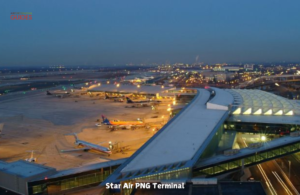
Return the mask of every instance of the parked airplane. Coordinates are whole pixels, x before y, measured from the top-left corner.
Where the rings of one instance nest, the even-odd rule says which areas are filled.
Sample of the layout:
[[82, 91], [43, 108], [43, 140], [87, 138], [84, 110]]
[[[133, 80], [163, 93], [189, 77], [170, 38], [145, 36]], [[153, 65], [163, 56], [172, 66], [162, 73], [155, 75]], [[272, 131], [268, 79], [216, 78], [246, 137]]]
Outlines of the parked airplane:
[[104, 99], [107, 99], [114, 100], [114, 102], [124, 102], [124, 95], [114, 96], [108, 96], [106, 93]]
[[149, 107], [153, 107], [153, 104], [152, 106], [153, 103], [133, 103], [127, 106], [124, 107], [127, 108], [138, 108]]
[[102, 122], [103, 124], [111, 126], [111, 127], [122, 128], [130, 129], [136, 127], [141, 127], [145, 126], [145, 123], [144, 122], [140, 120], [132, 121], [126, 121], [114, 120], [110, 120], [106, 117], [103, 114], [102, 116], [103, 122]]
[[157, 104], [162, 102], [158, 100], [152, 100], [148, 99], [150, 100], [146, 100], [134, 101], [132, 100], [128, 97], [126, 97], [127, 101], [127, 103], [150, 103], [152, 105], [153, 104]]
[[49, 91], [48, 90], [46, 94], [49, 95], [53, 95], [57, 97], [63, 98], [71, 95], [69, 94], [71, 93], [66, 92], [62, 92], [56, 93], [58, 92], [54, 93]]
[[134, 101], [132, 100], [128, 97], [126, 97], [127, 103], [149, 103], [150, 101], [151, 100], [146, 100]]
[[34, 150], [32, 150], [31, 153], [30, 158], [26, 158], [25, 161], [32, 162], [36, 162], [37, 160], [38, 159], [33, 157], [34, 154]]
[[[63, 152], [78, 151], [80, 150], [85, 151], [94, 150], [104, 153], [108, 154], [109, 157], [111, 153], [112, 154], [111, 150], [110, 149], [103, 146], [91, 143], [81, 140], [79, 140], [76, 134], [77, 133], [73, 133], [69, 135], [73, 135], [75, 138], [75, 143], [77, 146], [81, 146], [84, 147], [79, 149], [73, 150], [60, 150]], [[102, 142], [98, 144], [104, 143], [105, 142]]]

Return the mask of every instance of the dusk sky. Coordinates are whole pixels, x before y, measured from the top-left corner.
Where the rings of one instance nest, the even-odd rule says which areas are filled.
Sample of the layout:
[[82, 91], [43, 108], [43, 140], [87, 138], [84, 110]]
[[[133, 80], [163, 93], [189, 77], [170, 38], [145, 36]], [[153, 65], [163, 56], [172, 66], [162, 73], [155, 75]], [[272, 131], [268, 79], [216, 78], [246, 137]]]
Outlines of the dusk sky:
[[[108, 0], [2, 0], [0, 4], [0, 66], [21, 65], [98, 65], [154, 63], [176, 62], [193, 63], [198, 55], [199, 61], [207, 63], [220, 63], [261, 62], [300, 61], [300, 0], [215, 0], [211, 1], [197, 0]], [[11, 12], [32, 12], [32, 20], [10, 20]]]

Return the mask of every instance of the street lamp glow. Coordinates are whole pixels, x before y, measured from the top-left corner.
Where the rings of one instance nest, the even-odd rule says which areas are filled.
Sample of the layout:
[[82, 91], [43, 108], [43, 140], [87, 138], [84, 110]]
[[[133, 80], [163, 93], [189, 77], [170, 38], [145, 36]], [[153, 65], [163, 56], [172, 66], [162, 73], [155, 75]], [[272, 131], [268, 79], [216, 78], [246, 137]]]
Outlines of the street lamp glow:
[[98, 83], [98, 86], [102, 85], [100, 84], [102, 83]]
[[264, 141], [266, 141], [266, 136], [261, 136], [261, 140]]
[[118, 87], [121, 85], [119, 84], [115, 85]]
[[164, 87], [162, 84], [161, 88], [163, 89]]
[[155, 128], [152, 129], [153, 135], [155, 134]]
[[140, 88], [140, 85], [137, 85], [137, 88]]
[[111, 83], [109, 82], [111, 81], [107, 81], [107, 84]]

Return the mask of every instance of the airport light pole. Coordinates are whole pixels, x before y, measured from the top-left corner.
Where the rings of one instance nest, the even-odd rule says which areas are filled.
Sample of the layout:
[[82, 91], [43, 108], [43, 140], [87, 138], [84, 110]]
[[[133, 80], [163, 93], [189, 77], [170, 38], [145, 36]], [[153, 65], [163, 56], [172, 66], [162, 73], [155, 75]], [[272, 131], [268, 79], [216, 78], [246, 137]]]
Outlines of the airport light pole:
[[137, 93], [139, 93], [140, 85], [138, 83], [137, 88]]
[[111, 151], [113, 148], [113, 146], [111, 141], [109, 141], [109, 147]]

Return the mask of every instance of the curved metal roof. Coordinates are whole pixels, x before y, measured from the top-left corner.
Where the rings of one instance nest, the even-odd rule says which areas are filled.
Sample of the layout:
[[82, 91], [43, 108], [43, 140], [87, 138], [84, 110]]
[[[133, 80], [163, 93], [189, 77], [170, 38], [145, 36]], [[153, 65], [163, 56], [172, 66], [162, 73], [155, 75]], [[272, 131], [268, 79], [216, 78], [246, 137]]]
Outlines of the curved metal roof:
[[237, 115], [279, 115], [300, 115], [299, 110], [299, 106], [292, 101], [282, 97], [266, 92], [259, 90], [245, 90], [235, 89], [226, 90], [234, 96], [235, 100], [232, 112], [232, 114]]

